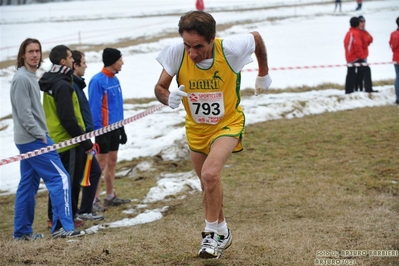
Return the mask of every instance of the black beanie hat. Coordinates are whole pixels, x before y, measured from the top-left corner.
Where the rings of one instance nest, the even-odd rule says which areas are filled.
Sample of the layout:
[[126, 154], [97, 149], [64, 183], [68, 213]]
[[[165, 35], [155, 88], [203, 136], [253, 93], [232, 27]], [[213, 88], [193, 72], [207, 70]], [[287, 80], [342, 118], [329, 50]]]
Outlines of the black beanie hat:
[[105, 67], [109, 66], [113, 64], [117, 61], [122, 57], [122, 55], [120, 51], [114, 48], [105, 48], [103, 52], [102, 58], [103, 56], [103, 62]]

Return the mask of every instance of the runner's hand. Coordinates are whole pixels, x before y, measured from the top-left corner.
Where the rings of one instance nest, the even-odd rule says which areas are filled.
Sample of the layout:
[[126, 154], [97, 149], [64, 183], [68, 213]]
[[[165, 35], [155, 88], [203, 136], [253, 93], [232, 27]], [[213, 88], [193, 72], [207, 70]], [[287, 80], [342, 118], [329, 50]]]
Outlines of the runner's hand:
[[269, 74], [263, 77], [257, 76], [255, 84], [255, 96], [257, 96], [265, 90], [269, 88], [272, 82], [272, 80]]
[[182, 97], [186, 97], [187, 95], [188, 94], [184, 92], [184, 85], [181, 85], [179, 88], [171, 91], [169, 96], [168, 103], [169, 107], [173, 109], [174, 109], [178, 108], [182, 100]]

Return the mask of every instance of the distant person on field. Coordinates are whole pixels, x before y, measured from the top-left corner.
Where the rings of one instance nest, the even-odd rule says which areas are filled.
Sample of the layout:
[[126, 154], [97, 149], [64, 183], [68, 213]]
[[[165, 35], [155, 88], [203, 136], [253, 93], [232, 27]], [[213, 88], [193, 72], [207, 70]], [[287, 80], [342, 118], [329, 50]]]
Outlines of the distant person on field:
[[357, 0], [356, 3], [357, 1], [357, 6], [355, 10], [357, 11], [361, 10], [362, 6], [362, 0]]
[[[201, 182], [205, 220], [205, 227], [202, 233], [202, 245], [198, 253], [200, 258], [219, 258], [222, 254], [232, 243], [232, 235], [227, 225], [223, 207], [223, 190], [221, 177], [222, 171], [231, 153], [241, 151], [245, 122], [244, 113], [240, 105], [240, 71], [247, 64], [253, 61], [251, 55], [255, 54], [258, 64], [258, 74], [255, 84], [255, 95], [269, 88], [272, 81], [269, 74], [266, 49], [261, 35], [256, 31], [246, 34], [223, 39], [216, 38], [216, 23], [214, 19], [209, 13], [201, 11], [192, 11], [181, 16], [178, 26], [178, 30], [182, 40], [163, 49], [156, 59], [163, 67], [159, 80], [155, 86], [155, 95], [159, 101], [173, 109], [178, 108], [182, 102], [186, 112], [186, 120], [185, 125], [190, 154], [194, 169]], [[175, 76], [178, 88], [169, 89]]]
[[398, 16], [396, 20], [397, 28], [395, 31], [391, 33], [389, 43], [393, 53], [393, 59], [395, 71], [396, 76], [394, 85], [395, 89], [396, 99], [395, 103], [399, 105], [399, 18]]
[[[88, 91], [89, 93], [89, 103], [91, 112], [93, 117], [94, 129], [96, 130], [120, 121], [124, 119], [123, 99], [121, 86], [116, 74], [121, 71], [123, 63], [122, 55], [120, 51], [114, 48], [105, 48], [102, 54], [104, 66], [100, 72], [93, 76], [89, 83]], [[122, 127], [95, 137], [95, 141], [99, 145], [100, 151], [97, 158], [103, 173], [105, 183], [106, 195], [103, 205], [99, 197], [101, 186], [101, 180], [99, 183], [94, 204], [94, 211], [105, 211], [107, 207], [130, 203], [129, 199], [118, 198], [114, 190], [115, 175], [119, 144], [126, 144], [127, 138], [124, 127]]]
[[[49, 57], [52, 65], [49, 71], [44, 73], [39, 82], [40, 88], [43, 92], [43, 105], [46, 117], [46, 120], [50, 135], [57, 143], [62, 142], [81, 135], [85, 133], [85, 127], [76, 93], [72, 85], [73, 84], [72, 73], [73, 61], [71, 49], [64, 45], [56, 45], [50, 52]], [[87, 140], [58, 149], [63, 165], [70, 175], [72, 191], [72, 212], [75, 219], [78, 211], [78, 203], [80, 191], [80, 183], [84, 170], [83, 156], [84, 152], [91, 152], [93, 149], [93, 144], [89, 138]], [[55, 231], [52, 237], [62, 237], [69, 232], [63, 231], [59, 224], [52, 223], [52, 227]], [[71, 236], [79, 236], [80, 231], [71, 232]], [[53, 204], [50, 200], [49, 204]]]
[[[366, 92], [373, 92], [369, 90], [371, 89], [371, 71], [370, 66], [366, 65], [361, 67], [357, 67], [357, 74], [355, 86], [355, 91], [357, 90], [362, 91], [364, 87], [366, 87]], [[366, 30], [365, 26], [366, 22], [364, 17], [363, 16], [359, 16], [359, 27], [361, 35], [362, 41], [362, 45], [364, 53], [366, 57], [364, 62], [367, 62], [367, 58], [369, 53], [368, 46], [373, 42], [373, 38], [370, 33]], [[368, 87], [362, 85], [366, 84], [366, 83], [369, 84]]]
[[[365, 64], [366, 56], [363, 47], [363, 43], [361, 34], [359, 26], [360, 22], [358, 17], [352, 17], [350, 20], [350, 26], [351, 26], [344, 39], [344, 45], [346, 61], [348, 65], [346, 78], [345, 85], [345, 93], [348, 94], [353, 92], [354, 90], [356, 79], [356, 68], [355, 64]], [[372, 91], [371, 76], [370, 74], [366, 69], [362, 72], [364, 73], [365, 85], [366, 92], [377, 92], [373, 90]]]
[[[15, 199], [14, 216], [14, 231], [13, 236], [15, 240], [33, 240], [43, 238], [43, 234], [34, 234], [32, 231], [32, 225], [34, 220], [35, 208], [35, 197], [39, 187], [41, 177], [42, 178], [49, 192], [49, 196], [53, 203], [52, 208], [54, 221], [60, 223], [65, 232], [74, 232], [74, 227], [71, 207], [71, 196], [69, 176], [61, 161], [57, 151], [52, 151], [20, 161], [20, 171], [21, 175]], [[21, 154], [46, 147], [54, 144], [53, 140], [48, 136], [48, 130], [40, 97], [40, 89], [37, 81], [36, 72], [42, 62], [42, 50], [40, 42], [36, 39], [29, 38], [21, 43], [17, 58], [17, 71], [11, 83], [10, 94], [14, 127], [14, 141]]]
[[[94, 130], [94, 126], [89, 104], [84, 89], [86, 85], [83, 77], [87, 66], [85, 56], [82, 52], [75, 50], [71, 52], [74, 60], [73, 65], [73, 87], [75, 90], [79, 103], [79, 105], [83, 120], [85, 125], [86, 133], [90, 132]], [[93, 210], [93, 206], [99, 181], [101, 177], [101, 169], [95, 155], [93, 157], [91, 162], [89, 179], [90, 185], [82, 187], [81, 203], [77, 215], [77, 217], [83, 220], [103, 220], [104, 216], [96, 214]], [[86, 162], [87, 158], [87, 153], [81, 150], [82, 154], [81, 154], [83, 162]]]
[[196, 9], [199, 11], [204, 11], [204, 9], [205, 9], [203, 0], [196, 0]]
[[342, 5], [341, 0], [335, 0], [335, 7], [334, 12], [336, 12], [338, 7], [339, 7], [339, 12], [343, 11], [342, 10]]

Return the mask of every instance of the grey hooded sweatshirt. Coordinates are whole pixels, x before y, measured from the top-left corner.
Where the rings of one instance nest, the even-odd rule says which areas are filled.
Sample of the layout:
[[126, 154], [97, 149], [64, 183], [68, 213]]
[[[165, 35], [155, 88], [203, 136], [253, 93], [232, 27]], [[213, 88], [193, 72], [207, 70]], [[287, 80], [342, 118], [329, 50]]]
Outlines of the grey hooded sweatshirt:
[[28, 70], [23, 66], [18, 69], [12, 80], [10, 92], [10, 97], [11, 101], [14, 127], [14, 142], [17, 144], [26, 144], [34, 141], [37, 139], [44, 139], [48, 133], [46, 122], [41, 100], [40, 88], [35, 73]]

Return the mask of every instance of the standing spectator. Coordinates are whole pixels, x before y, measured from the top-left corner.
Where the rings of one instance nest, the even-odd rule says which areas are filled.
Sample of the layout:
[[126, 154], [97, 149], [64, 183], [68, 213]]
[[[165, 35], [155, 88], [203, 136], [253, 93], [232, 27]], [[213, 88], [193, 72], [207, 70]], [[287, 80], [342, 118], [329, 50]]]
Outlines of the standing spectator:
[[[357, 90], [362, 91], [365, 86], [366, 92], [378, 92], [371, 89], [372, 84], [371, 77], [371, 70], [369, 66], [365, 65], [366, 66], [357, 67], [357, 73], [356, 77], [355, 90]], [[359, 16], [359, 24], [360, 34], [362, 41], [362, 45], [364, 54], [366, 57], [364, 61], [367, 62], [367, 58], [369, 53], [368, 46], [372, 43], [373, 39], [373, 38], [369, 32], [365, 29], [365, 19], [363, 16]], [[363, 85], [364, 82], [364, 86]]]
[[[226, 223], [223, 207], [223, 189], [221, 179], [222, 170], [232, 152], [238, 152], [242, 150], [242, 139], [244, 132], [244, 114], [240, 104], [240, 71], [244, 66], [252, 61], [251, 55], [255, 52], [259, 69], [255, 84], [255, 95], [268, 88], [272, 82], [269, 73], [266, 49], [261, 35], [256, 31], [243, 35], [224, 39], [216, 38], [216, 23], [214, 19], [209, 13], [201, 11], [192, 11], [182, 16], [178, 24], [178, 31], [183, 40], [165, 48], [156, 58], [163, 67], [159, 80], [155, 87], [155, 95], [160, 102], [174, 109], [179, 107], [182, 101], [186, 112], [186, 134], [192, 163], [201, 183], [205, 216], [205, 227], [202, 233], [202, 245], [198, 253], [201, 258], [219, 258], [222, 254], [232, 243], [232, 235]], [[168, 90], [175, 75], [179, 88]]]
[[[72, 51], [73, 63], [73, 84], [79, 103], [79, 105], [86, 130], [86, 133], [94, 130], [92, 116], [86, 95], [83, 90], [87, 86], [83, 77], [87, 66], [85, 56], [82, 52], [74, 50], [76, 51]], [[77, 217], [83, 220], [103, 220], [104, 216], [95, 214], [92, 209], [99, 181], [101, 177], [101, 169], [95, 155], [93, 156], [91, 164], [89, 180], [90, 180], [90, 186], [83, 186], [82, 191], [81, 203], [78, 212]], [[87, 153], [83, 152], [81, 157], [84, 163], [87, 159]]]
[[[84, 232], [74, 231], [74, 226], [72, 218], [70, 182], [68, 173], [62, 164], [59, 156], [56, 151], [52, 151], [40, 155], [23, 160], [20, 163], [21, 176], [15, 199], [14, 230], [13, 237], [16, 240], [33, 240], [43, 238], [43, 234], [34, 234], [32, 231], [35, 209], [35, 197], [42, 177], [49, 192], [49, 195], [53, 203], [53, 219], [61, 224], [64, 233], [60, 236], [69, 237], [84, 235]], [[48, 130], [46, 125], [45, 116], [40, 99], [40, 90], [35, 73], [42, 63], [42, 50], [40, 42], [36, 39], [28, 38], [20, 44], [20, 46], [17, 58], [17, 71], [12, 80], [10, 91], [10, 97], [12, 108], [12, 115], [14, 126], [14, 141], [21, 154], [34, 150], [43, 148], [55, 144], [48, 135]]]
[[342, 6], [341, 0], [335, 0], [335, 7], [334, 11], [335, 13], [337, 9], [339, 6], [339, 12], [343, 11], [342, 10], [341, 4]]
[[361, 10], [362, 6], [362, 0], [357, 0], [357, 6], [356, 11], [357, 11]]
[[395, 71], [396, 76], [394, 85], [395, 89], [396, 99], [395, 103], [399, 105], [399, 18], [398, 16], [396, 20], [397, 28], [395, 31], [391, 33], [389, 43], [393, 53], [393, 59]]
[[352, 63], [364, 63], [365, 57], [366, 57], [364, 53], [360, 32], [359, 25], [359, 17], [352, 17], [350, 20], [350, 26], [351, 26], [344, 39], [345, 56], [348, 64], [347, 71], [345, 86], [345, 90], [346, 94], [352, 93], [353, 92], [356, 80], [356, 67]]
[[[50, 135], [57, 143], [62, 142], [81, 135], [85, 133], [85, 127], [76, 93], [72, 85], [72, 67], [73, 61], [71, 49], [64, 45], [57, 45], [50, 52], [49, 58], [53, 65], [49, 71], [44, 73], [42, 77], [39, 81], [40, 88], [43, 92], [43, 105], [46, 117], [47, 125], [49, 129]], [[76, 216], [78, 209], [78, 204], [80, 189], [80, 181], [83, 175], [84, 168], [83, 161], [83, 153], [93, 151], [93, 142], [89, 139], [79, 143], [64, 147], [58, 150], [63, 165], [70, 175], [72, 191], [72, 208], [73, 216]], [[62, 236], [63, 232], [58, 230], [52, 236]], [[55, 224], [51, 225], [56, 231], [60, 227], [59, 223]], [[53, 204], [50, 200], [49, 204]]]
[[203, 0], [196, 0], [196, 9], [199, 11], [203, 11], [205, 7], [204, 8], [204, 4]]
[[[122, 68], [123, 63], [121, 51], [113, 48], [105, 48], [103, 52], [103, 59], [104, 67], [100, 72], [93, 76], [89, 83], [89, 103], [91, 112], [93, 116], [94, 128], [95, 130], [109, 125], [115, 123], [124, 119], [123, 108], [123, 98], [120, 83], [116, 75]], [[117, 196], [114, 190], [115, 174], [119, 144], [124, 144], [128, 141], [123, 127], [109, 132], [103, 135], [97, 136], [94, 140], [99, 144], [100, 152], [97, 156], [98, 161], [102, 170], [104, 177], [106, 193], [106, 197], [103, 205], [99, 199], [99, 195], [101, 186], [101, 181], [98, 186], [94, 206], [94, 211], [104, 211], [107, 206], [116, 206], [130, 202], [130, 199], [122, 199]]]

